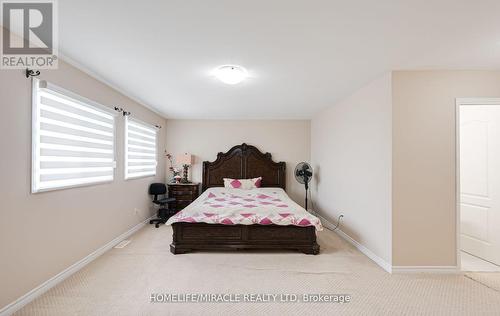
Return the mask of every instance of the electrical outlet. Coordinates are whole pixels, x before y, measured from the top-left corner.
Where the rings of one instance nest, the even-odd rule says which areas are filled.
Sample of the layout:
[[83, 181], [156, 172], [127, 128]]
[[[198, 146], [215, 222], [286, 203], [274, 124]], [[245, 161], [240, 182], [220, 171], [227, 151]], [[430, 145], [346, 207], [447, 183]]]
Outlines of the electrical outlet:
[[137, 215], [141, 212], [140, 209], [136, 208], [134, 208], [134, 214]]

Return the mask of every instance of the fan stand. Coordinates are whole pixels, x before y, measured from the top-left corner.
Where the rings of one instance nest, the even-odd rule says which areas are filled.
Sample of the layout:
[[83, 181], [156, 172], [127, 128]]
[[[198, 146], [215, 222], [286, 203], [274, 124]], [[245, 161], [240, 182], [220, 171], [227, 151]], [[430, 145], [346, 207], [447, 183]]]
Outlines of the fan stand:
[[305, 179], [304, 183], [305, 187], [305, 209], [307, 212], [308, 208], [308, 188], [309, 190], [308, 182], [308, 178], [306, 174], [304, 178]]

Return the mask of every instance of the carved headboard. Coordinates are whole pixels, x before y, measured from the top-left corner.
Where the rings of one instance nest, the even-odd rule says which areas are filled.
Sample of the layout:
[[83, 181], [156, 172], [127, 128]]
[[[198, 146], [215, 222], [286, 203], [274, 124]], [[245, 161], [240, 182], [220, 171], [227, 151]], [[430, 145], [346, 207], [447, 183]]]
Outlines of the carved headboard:
[[203, 161], [202, 188], [203, 191], [211, 187], [224, 187], [223, 178], [231, 178], [242, 179], [262, 177], [262, 187], [279, 187], [286, 190], [286, 163], [273, 161], [270, 153], [263, 153], [253, 146], [244, 143], [233, 147], [226, 153], [219, 152], [216, 160], [212, 162], [207, 161]]

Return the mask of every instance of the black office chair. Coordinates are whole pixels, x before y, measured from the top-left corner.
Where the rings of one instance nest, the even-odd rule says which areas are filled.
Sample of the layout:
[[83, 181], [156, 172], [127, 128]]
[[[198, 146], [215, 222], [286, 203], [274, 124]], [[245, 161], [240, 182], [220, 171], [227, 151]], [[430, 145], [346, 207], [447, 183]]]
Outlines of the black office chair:
[[158, 196], [167, 194], [167, 188], [165, 184], [161, 183], [152, 183], [149, 188], [149, 194], [153, 196], [153, 203], [159, 206], [158, 214], [158, 218], [150, 220], [150, 224], [154, 223], [156, 228], [158, 228], [160, 224], [164, 224], [169, 218], [175, 214], [175, 211], [169, 209], [169, 203], [174, 202], [176, 198], [170, 198], [166, 197], [158, 199]]

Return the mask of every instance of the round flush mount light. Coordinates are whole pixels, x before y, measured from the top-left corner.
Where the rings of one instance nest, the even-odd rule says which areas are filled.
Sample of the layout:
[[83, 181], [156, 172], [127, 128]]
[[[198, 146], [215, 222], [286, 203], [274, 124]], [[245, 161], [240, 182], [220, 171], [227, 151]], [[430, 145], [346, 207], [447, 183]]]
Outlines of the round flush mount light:
[[213, 73], [215, 77], [225, 84], [235, 85], [241, 82], [248, 77], [248, 72], [244, 67], [236, 65], [223, 65], [216, 68]]

